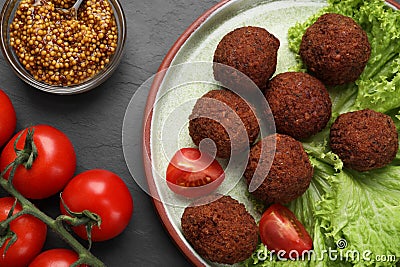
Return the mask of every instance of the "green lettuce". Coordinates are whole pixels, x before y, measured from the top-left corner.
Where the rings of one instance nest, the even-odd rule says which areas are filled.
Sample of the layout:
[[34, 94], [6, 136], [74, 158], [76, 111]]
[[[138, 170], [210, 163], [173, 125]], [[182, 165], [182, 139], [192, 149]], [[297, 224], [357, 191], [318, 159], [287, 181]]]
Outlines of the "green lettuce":
[[[328, 5], [312, 16], [306, 22], [297, 24], [288, 30], [289, 47], [297, 56], [298, 64], [290, 70], [307, 71], [298, 54], [302, 37], [306, 29], [316, 21], [318, 17], [325, 13], [339, 13], [353, 18], [367, 33], [371, 46], [371, 57], [363, 73], [356, 82], [337, 87], [328, 88], [333, 103], [331, 120], [323, 131], [302, 143], [309, 156], [315, 171], [310, 187], [305, 194], [288, 205], [309, 232], [313, 239], [314, 258], [294, 261], [280, 261], [261, 244], [251, 258], [242, 263], [246, 266], [400, 266], [400, 150], [392, 163], [383, 168], [362, 173], [345, 168], [339, 158], [329, 149], [329, 128], [338, 115], [347, 112], [368, 108], [388, 114], [394, 119], [397, 129], [400, 130], [400, 13], [387, 6], [384, 1], [374, 0], [365, 1], [361, 0], [328, 0]], [[330, 258], [326, 251], [336, 252], [336, 258]]]
[[400, 106], [400, 71], [400, 13], [387, 6], [384, 1], [376, 0], [363, 1], [353, 0], [346, 0], [342, 1], [328, 0], [328, 6], [322, 9], [311, 17], [305, 23], [298, 23], [288, 31], [289, 44], [289, 48], [297, 54], [299, 65], [292, 69], [305, 72], [305, 68], [298, 55], [299, 50], [302, 37], [308, 27], [314, 23], [321, 14], [332, 12], [341, 14], [352, 17], [367, 33], [371, 46], [371, 57], [361, 77], [354, 83], [342, 86], [335, 91], [357, 91], [357, 95], [352, 107], [342, 106], [341, 113], [348, 111], [369, 108], [373, 109], [380, 112], [387, 112]]
[[[398, 220], [400, 213], [400, 166], [389, 166], [384, 168], [364, 173], [360, 173], [355, 171], [343, 170], [339, 173], [331, 180], [332, 192], [327, 194], [327, 201], [321, 203], [322, 209], [327, 212], [323, 216], [326, 221], [330, 222], [330, 226], [327, 233], [334, 238], [335, 242], [339, 242], [339, 240], [346, 240], [346, 246], [342, 251], [347, 260], [360, 266], [371, 265], [392, 266], [400, 255], [400, 220]], [[382, 255], [396, 257], [391, 260], [386, 262], [378, 262], [376, 259]]]
[[382, 112], [387, 112], [400, 106], [400, 74], [400, 14], [399, 12], [387, 7], [383, 2], [378, 1], [374, 1], [374, 5], [364, 5], [360, 7], [360, 13], [357, 19], [358, 23], [367, 30], [368, 35], [371, 45], [371, 56], [366, 68], [357, 83], [359, 91], [355, 104], [356, 109], [370, 108]]
[[294, 212], [313, 238], [313, 253], [305, 255], [303, 259], [294, 261], [279, 261], [276, 256], [271, 254], [263, 244], [259, 245], [258, 249], [254, 252], [252, 257], [243, 263], [244, 266], [329, 266], [345, 266], [344, 262], [339, 260], [335, 262], [330, 262], [328, 257], [322, 257], [319, 255], [324, 255], [324, 251], [332, 250], [336, 248], [333, 237], [326, 234], [330, 226], [329, 222], [324, 218], [328, 216], [327, 211], [323, 209], [323, 205], [327, 201], [326, 196], [333, 194], [330, 180], [335, 176], [336, 172], [330, 165], [312, 157], [310, 157], [311, 162], [314, 167], [314, 178], [311, 182], [310, 187], [301, 197], [291, 202], [288, 207]]

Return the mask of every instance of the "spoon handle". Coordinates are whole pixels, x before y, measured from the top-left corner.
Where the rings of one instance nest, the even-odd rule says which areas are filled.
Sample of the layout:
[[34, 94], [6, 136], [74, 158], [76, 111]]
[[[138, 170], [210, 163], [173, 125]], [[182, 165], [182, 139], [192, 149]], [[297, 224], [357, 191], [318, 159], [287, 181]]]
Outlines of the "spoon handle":
[[77, 0], [73, 6], [72, 8], [76, 10], [76, 12], [79, 8], [79, 7], [83, 1], [84, 0]]

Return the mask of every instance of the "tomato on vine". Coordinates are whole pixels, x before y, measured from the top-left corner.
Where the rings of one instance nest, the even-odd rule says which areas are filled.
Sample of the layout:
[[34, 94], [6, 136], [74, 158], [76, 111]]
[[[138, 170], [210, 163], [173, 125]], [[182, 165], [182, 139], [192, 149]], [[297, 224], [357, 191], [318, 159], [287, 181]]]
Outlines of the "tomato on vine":
[[9, 97], [1, 90], [0, 91], [0, 147], [4, 147], [3, 146], [11, 137], [15, 130], [16, 126], [16, 113], [12, 103]]
[[[92, 229], [91, 236], [91, 241], [103, 241], [108, 240], [120, 234], [128, 225], [133, 212], [133, 200], [128, 188], [122, 179], [111, 171], [97, 169], [87, 171], [80, 174], [73, 178], [66, 186], [62, 193], [62, 200], [59, 206], [63, 215], [68, 215], [68, 212], [64, 206], [65, 205], [70, 211], [75, 213], [87, 210], [101, 217], [101, 224], [99, 228], [96, 224]], [[82, 238], [88, 239], [85, 225], [71, 227], [75, 233]]]
[[[57, 248], [58, 249], [53, 249], [45, 251], [40, 254], [30, 263], [28, 267], [69, 267], [74, 263], [78, 261], [79, 257], [77, 253], [69, 249]], [[87, 265], [78, 265], [78, 267], [87, 267]]]
[[[33, 130], [33, 140], [32, 151], [25, 151], [27, 159], [34, 158], [34, 164], [28, 166], [27, 164], [18, 166], [12, 181], [15, 188], [24, 196], [31, 199], [41, 199], [49, 197], [61, 191], [73, 176], [76, 168], [76, 155], [72, 144], [66, 135], [54, 127], [46, 125], [37, 125], [24, 130], [16, 134], [7, 144], [1, 153], [0, 162], [0, 170], [4, 170], [11, 163], [16, 159], [17, 154], [14, 149], [15, 141], [19, 138], [15, 148], [22, 151], [24, 149], [25, 141], [28, 134], [29, 130]], [[4, 178], [8, 179], [10, 171], [5, 173]]]
[[[25, 214], [13, 220], [9, 225], [11, 231], [16, 234], [16, 239], [15, 243], [11, 244], [7, 250], [6, 249], [11, 239], [10, 237], [0, 248], [0, 255], [5, 255], [0, 257], [0, 267], [26, 267], [32, 260], [42, 249], [45, 241], [46, 240], [47, 228], [46, 224], [31, 215], [27, 215]], [[0, 221], [2, 222], [6, 220], [15, 202], [15, 198], [9, 197], [0, 198]], [[17, 203], [14, 209], [13, 214], [19, 213], [22, 209], [21, 205]], [[7, 232], [7, 228], [2, 225], [1, 230], [3, 235]]]

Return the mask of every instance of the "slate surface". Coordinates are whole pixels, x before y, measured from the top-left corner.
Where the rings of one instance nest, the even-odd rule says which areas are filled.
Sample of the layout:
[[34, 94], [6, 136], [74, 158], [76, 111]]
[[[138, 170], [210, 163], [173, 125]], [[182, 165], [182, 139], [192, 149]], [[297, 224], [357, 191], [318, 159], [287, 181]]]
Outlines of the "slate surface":
[[[17, 78], [6, 63], [2, 55], [0, 55], [0, 86], [10, 97], [16, 109], [18, 121], [17, 130], [36, 124], [50, 124], [66, 133], [74, 144], [77, 154], [78, 165], [76, 173], [95, 168], [103, 168], [115, 172], [125, 180], [133, 195], [135, 207], [133, 218], [129, 226], [123, 234], [110, 241], [94, 244], [93, 253], [103, 260], [108, 266], [191, 266], [175, 246], [162, 226], [155, 211], [150, 197], [143, 192], [132, 179], [124, 161], [121, 140], [121, 130], [126, 107], [139, 86], [156, 72], [165, 55], [179, 36], [198, 16], [218, 2], [217, 0], [150, 0], [146, 1], [136, 0], [120, 0], [127, 17], [128, 33], [125, 54], [119, 67], [113, 76], [105, 83], [92, 91], [80, 95], [70, 96], [57, 96], [42, 92], [30, 87]], [[54, 197], [45, 201], [37, 202], [38, 206], [48, 211], [49, 214], [55, 216], [58, 211], [58, 198]], [[62, 247], [66, 245], [50, 232], [45, 248]], [[0, 0], [1, 7], [5, 0]], [[139, 150], [136, 157], [141, 157]], [[0, 191], [0, 196], [6, 194]], [[141, 140], [136, 140], [139, 145]], [[139, 122], [137, 127], [141, 127]]]
[[[139, 86], [156, 72], [164, 57], [176, 40], [189, 25], [204, 12], [218, 2], [217, 0], [190, 1], [186, 0], [120, 0], [127, 18], [128, 36], [124, 57], [119, 67], [111, 78], [98, 88], [84, 94], [71, 96], [58, 96], [45, 93], [28, 86], [17, 77], [0, 54], [0, 86], [10, 97], [15, 107], [17, 115], [17, 130], [36, 124], [50, 124], [66, 133], [73, 143], [77, 153], [77, 173], [94, 168], [103, 168], [115, 172], [125, 180], [131, 191], [134, 201], [134, 213], [130, 225], [123, 234], [110, 241], [94, 244], [93, 253], [103, 260], [108, 266], [116, 267], [135, 266], [190, 266], [164, 229], [155, 211], [150, 197], [139, 188], [133, 180], [126, 166], [123, 154], [121, 136], [124, 114], [130, 100]], [[57, 215], [58, 198], [54, 197], [48, 200], [36, 203], [51, 214]], [[66, 246], [52, 232], [49, 236], [46, 246], [48, 248]], [[6, 0], [0, 0], [1, 8]], [[141, 157], [139, 151], [136, 157]], [[0, 191], [0, 196], [6, 194]]]

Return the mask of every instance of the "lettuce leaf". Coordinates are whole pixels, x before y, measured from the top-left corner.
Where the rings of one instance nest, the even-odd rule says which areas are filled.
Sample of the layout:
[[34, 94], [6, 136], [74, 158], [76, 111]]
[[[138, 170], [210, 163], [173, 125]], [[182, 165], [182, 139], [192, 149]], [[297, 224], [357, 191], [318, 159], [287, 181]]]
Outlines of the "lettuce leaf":
[[357, 96], [353, 106], [343, 106], [339, 113], [367, 108], [373, 109], [380, 112], [387, 112], [400, 106], [400, 68], [400, 12], [394, 10], [386, 5], [384, 1], [376, 0], [365, 1], [355, 0], [346, 0], [342, 1], [334, 0], [328, 0], [328, 6], [322, 9], [311, 17], [305, 23], [298, 23], [288, 30], [289, 47], [297, 56], [299, 63], [293, 70], [301, 71], [305, 71], [305, 67], [301, 61], [298, 54], [302, 37], [307, 28], [315, 22], [321, 14], [332, 12], [341, 14], [352, 17], [367, 33], [371, 46], [371, 57], [363, 73], [357, 81], [353, 84], [346, 85], [331, 91], [351, 91], [358, 90]]
[[[326, 196], [328, 200], [320, 203], [321, 207], [325, 212], [322, 217], [331, 223], [327, 233], [334, 238], [335, 243], [340, 241], [345, 242], [346, 246], [341, 250], [342, 256], [349, 262], [363, 266], [391, 266], [397, 261], [400, 256], [400, 220], [398, 220], [400, 213], [400, 166], [387, 166], [387, 167], [372, 171], [363, 173], [349, 170], [343, 170], [336, 175], [332, 176], [330, 182], [332, 189]], [[385, 261], [376, 261], [383, 257], [391, 257]]]
[[303, 260], [289, 261], [278, 261], [277, 257], [271, 254], [263, 244], [260, 244], [258, 248], [253, 254], [254, 255], [243, 263], [244, 266], [328, 266], [333, 266], [328, 262], [328, 258], [319, 259], [323, 250], [328, 250], [329, 244], [333, 245], [333, 238], [327, 236], [325, 233], [328, 224], [315, 215], [319, 213], [324, 214], [324, 211], [320, 208], [320, 204], [324, 202], [324, 196], [331, 191], [331, 186], [328, 181], [335, 172], [328, 164], [321, 162], [315, 158], [311, 158], [311, 161], [314, 167], [314, 178], [311, 183], [309, 189], [304, 193], [302, 197], [297, 199], [289, 204], [289, 208], [297, 215], [297, 217], [307, 229], [313, 239], [313, 255], [306, 255]]
[[371, 46], [371, 56], [366, 68], [357, 83], [359, 91], [355, 104], [356, 109], [370, 108], [382, 112], [387, 112], [400, 106], [400, 72], [400, 12], [387, 7], [382, 1], [375, 1], [370, 5], [363, 5], [360, 9], [360, 15], [357, 20], [367, 31]]

